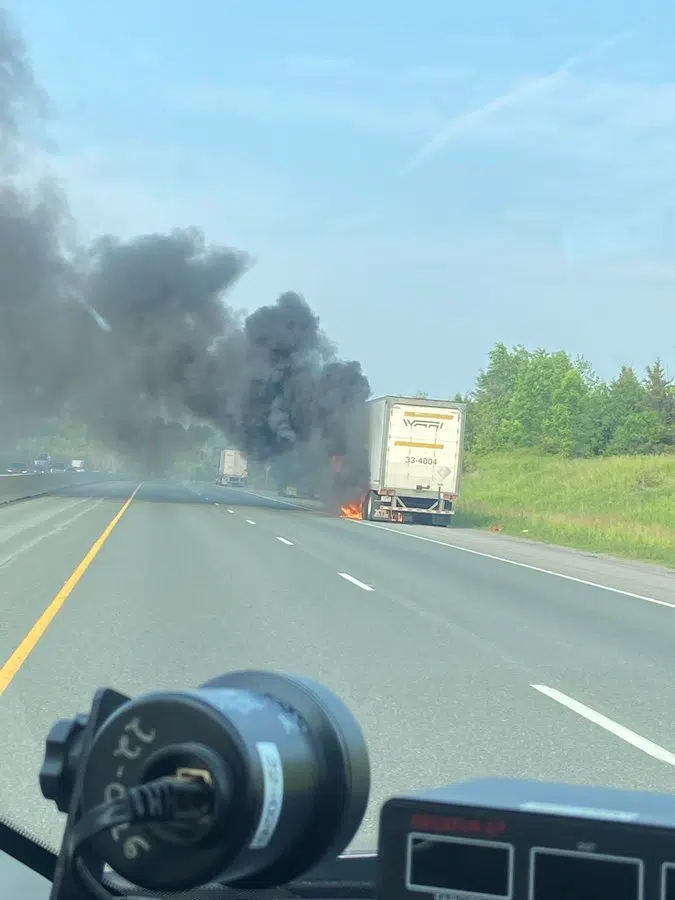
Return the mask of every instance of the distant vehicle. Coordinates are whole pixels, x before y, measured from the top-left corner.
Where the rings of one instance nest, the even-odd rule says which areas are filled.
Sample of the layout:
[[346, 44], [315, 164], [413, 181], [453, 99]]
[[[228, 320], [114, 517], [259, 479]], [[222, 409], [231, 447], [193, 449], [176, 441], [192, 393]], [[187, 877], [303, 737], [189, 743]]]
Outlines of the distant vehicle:
[[85, 461], [82, 459], [72, 459], [69, 469], [70, 471], [74, 472], [85, 473]]
[[369, 437], [370, 489], [363, 498], [363, 515], [364, 519], [448, 526], [454, 514], [454, 502], [458, 499], [462, 464], [465, 418], [465, 404], [448, 401], [390, 396], [369, 400]]
[[288, 484], [278, 485], [277, 490], [278, 495], [282, 496], [313, 500], [318, 499], [318, 494], [311, 480], [304, 481], [298, 477], [298, 484]]
[[14, 462], [9, 465], [6, 470], [6, 474], [27, 474], [31, 471], [31, 467], [29, 461], [20, 461], [18, 462]]
[[307, 450], [297, 449], [288, 453], [283, 457], [277, 460], [275, 466], [275, 474], [277, 486], [277, 492], [279, 496], [291, 497], [314, 500], [318, 498], [316, 467], [315, 462]]
[[239, 450], [232, 448], [227, 448], [221, 452], [218, 477], [215, 483], [225, 486], [231, 486], [242, 487], [247, 484], [248, 476], [248, 465], [246, 457]]
[[65, 462], [51, 461], [50, 472], [52, 473], [56, 473], [60, 474], [65, 473], [69, 470], [69, 466]]
[[36, 458], [34, 462], [34, 472], [45, 474], [51, 471], [51, 456], [47, 453], [41, 453]]

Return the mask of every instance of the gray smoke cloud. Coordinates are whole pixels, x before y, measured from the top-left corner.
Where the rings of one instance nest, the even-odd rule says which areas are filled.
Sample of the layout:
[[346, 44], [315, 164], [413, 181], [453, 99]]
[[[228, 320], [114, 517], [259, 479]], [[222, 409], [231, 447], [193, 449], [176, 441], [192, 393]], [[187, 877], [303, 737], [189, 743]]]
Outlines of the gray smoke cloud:
[[[184, 229], [122, 241], [108, 235], [86, 249], [74, 245], [67, 200], [56, 184], [43, 182], [27, 188], [20, 177], [26, 142], [45, 100], [33, 77], [26, 49], [5, 13], [0, 13], [0, 427], [17, 430], [30, 418], [66, 412], [109, 445], [144, 460], [168, 460], [173, 449], [181, 451], [195, 435], [184, 428], [186, 418], [214, 426], [254, 460], [269, 461], [306, 449], [321, 475], [332, 470], [331, 489], [346, 498], [362, 488], [366, 477], [364, 411], [369, 385], [358, 363], [340, 361], [304, 298], [290, 291], [242, 320], [223, 299], [254, 263], [245, 252], [209, 244], [199, 228]], [[328, 465], [332, 457], [341, 457], [339, 465]]]

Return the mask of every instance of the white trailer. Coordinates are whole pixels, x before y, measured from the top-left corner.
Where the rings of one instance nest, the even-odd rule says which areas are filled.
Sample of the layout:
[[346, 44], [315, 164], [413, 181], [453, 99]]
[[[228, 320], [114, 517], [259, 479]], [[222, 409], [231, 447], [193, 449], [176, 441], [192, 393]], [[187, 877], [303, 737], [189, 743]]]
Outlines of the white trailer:
[[228, 448], [221, 451], [220, 458], [219, 471], [217, 483], [224, 486], [237, 486], [241, 487], [246, 485], [248, 477], [248, 465], [246, 457], [239, 450], [232, 448]]
[[369, 442], [370, 488], [363, 499], [363, 519], [448, 526], [454, 514], [454, 503], [459, 497], [466, 409], [464, 404], [441, 400], [388, 396], [369, 400]]

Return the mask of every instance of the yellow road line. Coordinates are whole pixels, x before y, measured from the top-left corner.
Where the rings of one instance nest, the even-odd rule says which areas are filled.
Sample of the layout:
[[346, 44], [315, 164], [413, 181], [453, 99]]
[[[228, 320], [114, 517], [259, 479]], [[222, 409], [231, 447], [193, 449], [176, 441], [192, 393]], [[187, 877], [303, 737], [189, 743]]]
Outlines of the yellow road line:
[[22, 640], [18, 646], [0, 670], [0, 697], [4, 693], [23, 664], [34, 649], [50, 624], [88, 568], [130, 505], [142, 485], [138, 484], [136, 488], [101, 534], [64, 584], [52, 601]]

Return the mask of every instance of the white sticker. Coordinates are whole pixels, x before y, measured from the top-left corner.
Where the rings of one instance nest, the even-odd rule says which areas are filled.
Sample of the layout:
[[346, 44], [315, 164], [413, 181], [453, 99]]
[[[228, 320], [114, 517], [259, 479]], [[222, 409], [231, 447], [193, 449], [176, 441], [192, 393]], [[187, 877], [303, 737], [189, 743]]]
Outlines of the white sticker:
[[256, 747], [260, 760], [263, 777], [263, 800], [259, 823], [253, 838], [249, 846], [252, 850], [265, 848], [269, 845], [277, 826], [281, 814], [284, 791], [284, 785], [283, 768], [280, 755], [276, 744], [271, 742], [257, 742]]
[[617, 810], [611, 810], [542, 802], [531, 801], [520, 804], [520, 809], [527, 811], [557, 814], [565, 814], [580, 817], [599, 818], [611, 820], [631, 822], [639, 818], [639, 813]]

